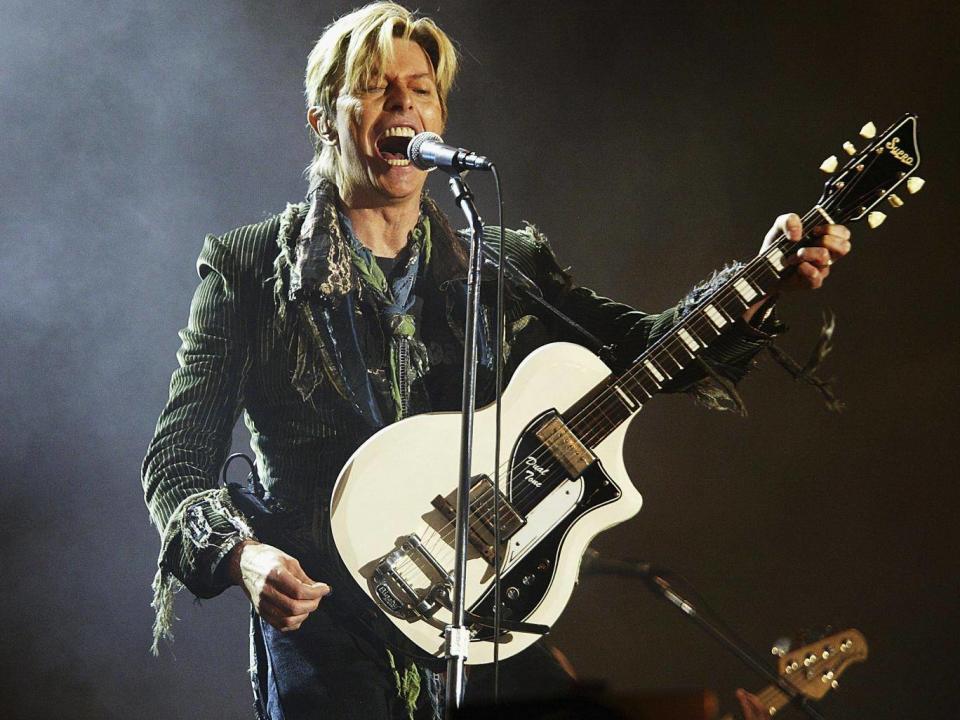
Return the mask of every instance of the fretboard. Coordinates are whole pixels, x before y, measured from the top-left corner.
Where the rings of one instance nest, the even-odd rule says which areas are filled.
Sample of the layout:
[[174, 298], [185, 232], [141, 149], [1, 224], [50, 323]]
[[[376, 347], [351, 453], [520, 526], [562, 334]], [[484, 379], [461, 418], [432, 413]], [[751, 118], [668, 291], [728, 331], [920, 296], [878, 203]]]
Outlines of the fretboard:
[[696, 361], [696, 357], [732, 327], [746, 309], [768, 294], [776, 282], [794, 267], [785, 265], [787, 255], [810, 243], [810, 236], [805, 236], [800, 242], [792, 242], [783, 236], [768, 249], [749, 262], [726, 282], [694, 306], [672, 327], [643, 353], [628, 370], [617, 376], [612, 375], [564, 413], [564, 419], [572, 431], [589, 447], [593, 448]]

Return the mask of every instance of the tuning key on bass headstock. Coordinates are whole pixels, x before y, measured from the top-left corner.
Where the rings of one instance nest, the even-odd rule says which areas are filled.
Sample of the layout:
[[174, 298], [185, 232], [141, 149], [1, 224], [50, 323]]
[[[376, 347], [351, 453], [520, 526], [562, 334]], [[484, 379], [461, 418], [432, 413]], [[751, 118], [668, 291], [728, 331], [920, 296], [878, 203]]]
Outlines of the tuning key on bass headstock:
[[851, 142], [847, 141], [843, 143], [843, 149], [848, 155], [852, 156], [856, 154], [857, 150], [855, 146]]
[[839, 163], [837, 157], [834, 155], [829, 156], [831, 157], [826, 158], [820, 166], [819, 169], [825, 173], [830, 174], [834, 173], [837, 169]]
[[925, 183], [924, 179], [918, 176], [912, 176], [907, 179], [907, 189], [910, 194], [915, 194], [921, 190]]
[[866, 139], [871, 139], [875, 137], [876, 133], [876, 127], [873, 122], [867, 122], [861, 129], [859, 133], [860, 136]]
[[886, 198], [891, 207], [896, 208], [901, 208], [904, 204], [903, 200], [899, 196], [895, 194], [891, 194]]
[[883, 213], [879, 211], [873, 211], [868, 214], [867, 219], [868, 224], [872, 230], [880, 226], [885, 220], [887, 216]]

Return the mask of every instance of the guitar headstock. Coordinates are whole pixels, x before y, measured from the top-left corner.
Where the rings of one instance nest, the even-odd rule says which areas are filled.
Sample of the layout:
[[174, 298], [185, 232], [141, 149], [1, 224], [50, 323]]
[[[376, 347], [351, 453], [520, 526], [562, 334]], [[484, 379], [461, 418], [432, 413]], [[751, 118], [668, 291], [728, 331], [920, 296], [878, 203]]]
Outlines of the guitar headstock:
[[850, 628], [799, 648], [780, 655], [778, 666], [779, 673], [786, 678], [803, 694], [814, 699], [821, 699], [831, 688], [835, 689], [838, 685], [838, 678], [849, 665], [866, 660], [869, 651], [865, 637], [858, 630]]
[[902, 198], [894, 192], [905, 183], [907, 191], [911, 194], [918, 192], [925, 182], [915, 174], [920, 164], [920, 158], [917, 140], [917, 116], [909, 113], [878, 135], [873, 123], [866, 123], [859, 133], [868, 145], [860, 151], [849, 141], [842, 146], [849, 158], [842, 168], [836, 156], [829, 156], [819, 168], [831, 175], [818, 204], [837, 224], [849, 224], [866, 218], [873, 229], [886, 219], [885, 213], [873, 209], [885, 199], [891, 207], [898, 208], [904, 204]]

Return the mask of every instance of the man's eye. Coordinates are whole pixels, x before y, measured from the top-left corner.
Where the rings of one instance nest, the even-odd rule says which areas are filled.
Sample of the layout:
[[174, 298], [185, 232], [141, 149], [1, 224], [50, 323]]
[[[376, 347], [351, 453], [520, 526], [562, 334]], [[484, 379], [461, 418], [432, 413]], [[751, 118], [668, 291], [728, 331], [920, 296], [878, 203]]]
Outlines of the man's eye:
[[432, 90], [429, 88], [414, 88], [414, 92], [421, 95], [428, 95], [432, 94]]
[[386, 86], [370, 86], [365, 89], [365, 92], [370, 93], [377, 93], [382, 92], [386, 90]]

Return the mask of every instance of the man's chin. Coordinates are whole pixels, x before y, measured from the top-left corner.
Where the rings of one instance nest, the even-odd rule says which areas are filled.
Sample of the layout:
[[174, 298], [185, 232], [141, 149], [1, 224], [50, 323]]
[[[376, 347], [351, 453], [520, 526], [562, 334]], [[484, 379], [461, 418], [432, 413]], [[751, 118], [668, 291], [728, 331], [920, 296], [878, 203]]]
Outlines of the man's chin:
[[378, 175], [375, 185], [381, 195], [395, 202], [414, 196], [419, 197], [426, 179], [426, 173], [411, 165], [406, 166], [390, 166], [389, 170]]

